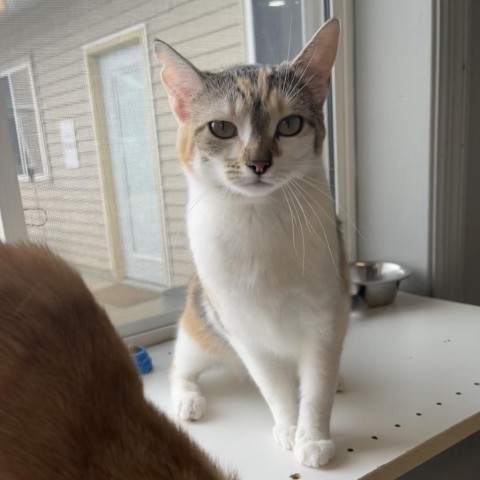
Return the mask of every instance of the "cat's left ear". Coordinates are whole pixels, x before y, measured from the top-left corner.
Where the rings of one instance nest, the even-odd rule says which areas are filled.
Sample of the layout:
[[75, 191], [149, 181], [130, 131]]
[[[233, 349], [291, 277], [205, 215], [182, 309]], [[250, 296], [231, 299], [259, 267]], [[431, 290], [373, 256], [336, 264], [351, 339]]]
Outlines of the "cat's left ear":
[[154, 50], [156, 58], [163, 63], [163, 67], [161, 71], [161, 80], [167, 92], [170, 104], [173, 112], [180, 123], [185, 123], [188, 119], [192, 100], [196, 97], [203, 87], [204, 83], [204, 77], [201, 72], [175, 50], [167, 44], [159, 40], [155, 40], [154, 45]]
[[337, 18], [333, 18], [328, 21], [317, 31], [309, 42], [291, 63], [300, 70], [302, 76], [309, 85], [320, 103], [323, 103], [327, 95], [329, 86], [331, 73], [335, 60], [339, 41], [340, 29], [340, 23]]

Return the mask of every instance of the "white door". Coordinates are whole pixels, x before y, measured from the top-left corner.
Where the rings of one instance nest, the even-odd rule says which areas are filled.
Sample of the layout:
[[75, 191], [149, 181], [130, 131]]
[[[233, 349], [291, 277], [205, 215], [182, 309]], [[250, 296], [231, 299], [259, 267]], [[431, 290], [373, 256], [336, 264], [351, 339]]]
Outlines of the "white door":
[[101, 56], [99, 61], [109, 147], [122, 249], [125, 277], [135, 280], [161, 284], [166, 284], [165, 263], [161, 227], [160, 197], [158, 193], [159, 183], [155, 173], [154, 163], [148, 131], [145, 84], [142, 73], [142, 53], [140, 45], [130, 45]]

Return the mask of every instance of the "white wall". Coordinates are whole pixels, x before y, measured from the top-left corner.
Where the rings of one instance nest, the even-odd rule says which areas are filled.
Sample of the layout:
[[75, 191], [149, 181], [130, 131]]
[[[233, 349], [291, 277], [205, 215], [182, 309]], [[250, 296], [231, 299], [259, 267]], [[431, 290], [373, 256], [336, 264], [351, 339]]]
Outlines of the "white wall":
[[404, 285], [406, 290], [423, 294], [428, 292], [430, 142], [431, 77], [432, 61], [432, 0], [356, 0], [355, 5], [355, 51], [356, 147], [358, 166], [358, 227], [363, 237], [358, 240], [359, 258], [395, 261], [413, 269], [414, 274]]

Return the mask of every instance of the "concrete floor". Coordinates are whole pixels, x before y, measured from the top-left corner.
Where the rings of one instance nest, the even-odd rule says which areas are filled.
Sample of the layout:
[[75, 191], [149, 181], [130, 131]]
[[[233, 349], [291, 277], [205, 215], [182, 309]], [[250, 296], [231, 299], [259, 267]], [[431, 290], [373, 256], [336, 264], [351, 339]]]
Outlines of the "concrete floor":
[[[165, 309], [165, 301], [162, 297], [125, 307], [118, 307], [106, 304], [102, 305], [106, 310], [112, 322], [116, 327], [129, 324], [162, 314]], [[114, 286], [116, 282], [91, 272], [81, 272], [83, 278], [85, 282], [94, 295], [98, 291], [107, 287]], [[139, 287], [148, 290], [156, 290], [161, 293], [162, 289], [148, 285], [136, 283], [131, 286]]]

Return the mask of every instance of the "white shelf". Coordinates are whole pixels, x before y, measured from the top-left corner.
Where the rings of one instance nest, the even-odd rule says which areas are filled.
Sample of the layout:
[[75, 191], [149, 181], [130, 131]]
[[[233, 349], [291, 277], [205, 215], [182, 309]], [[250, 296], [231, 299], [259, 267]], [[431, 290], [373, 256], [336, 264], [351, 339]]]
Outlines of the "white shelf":
[[[382, 479], [396, 478], [480, 429], [480, 370], [480, 308], [400, 293], [395, 304], [387, 308], [353, 313], [344, 351], [341, 370], [346, 390], [336, 397], [332, 421], [332, 436], [337, 445], [337, 456], [327, 467], [317, 470], [301, 467], [290, 452], [284, 451], [275, 445], [271, 434], [272, 420], [265, 404], [253, 385], [246, 381], [242, 382], [222, 372], [210, 372], [202, 377], [208, 412], [201, 422], [183, 425], [202, 446], [225, 465], [237, 469], [241, 479], [288, 480], [293, 473], [299, 473], [302, 480], [320, 479], [327, 480]], [[146, 396], [171, 416], [171, 407], [167, 376], [173, 344], [167, 343], [150, 349], [155, 371], [144, 379]]]

